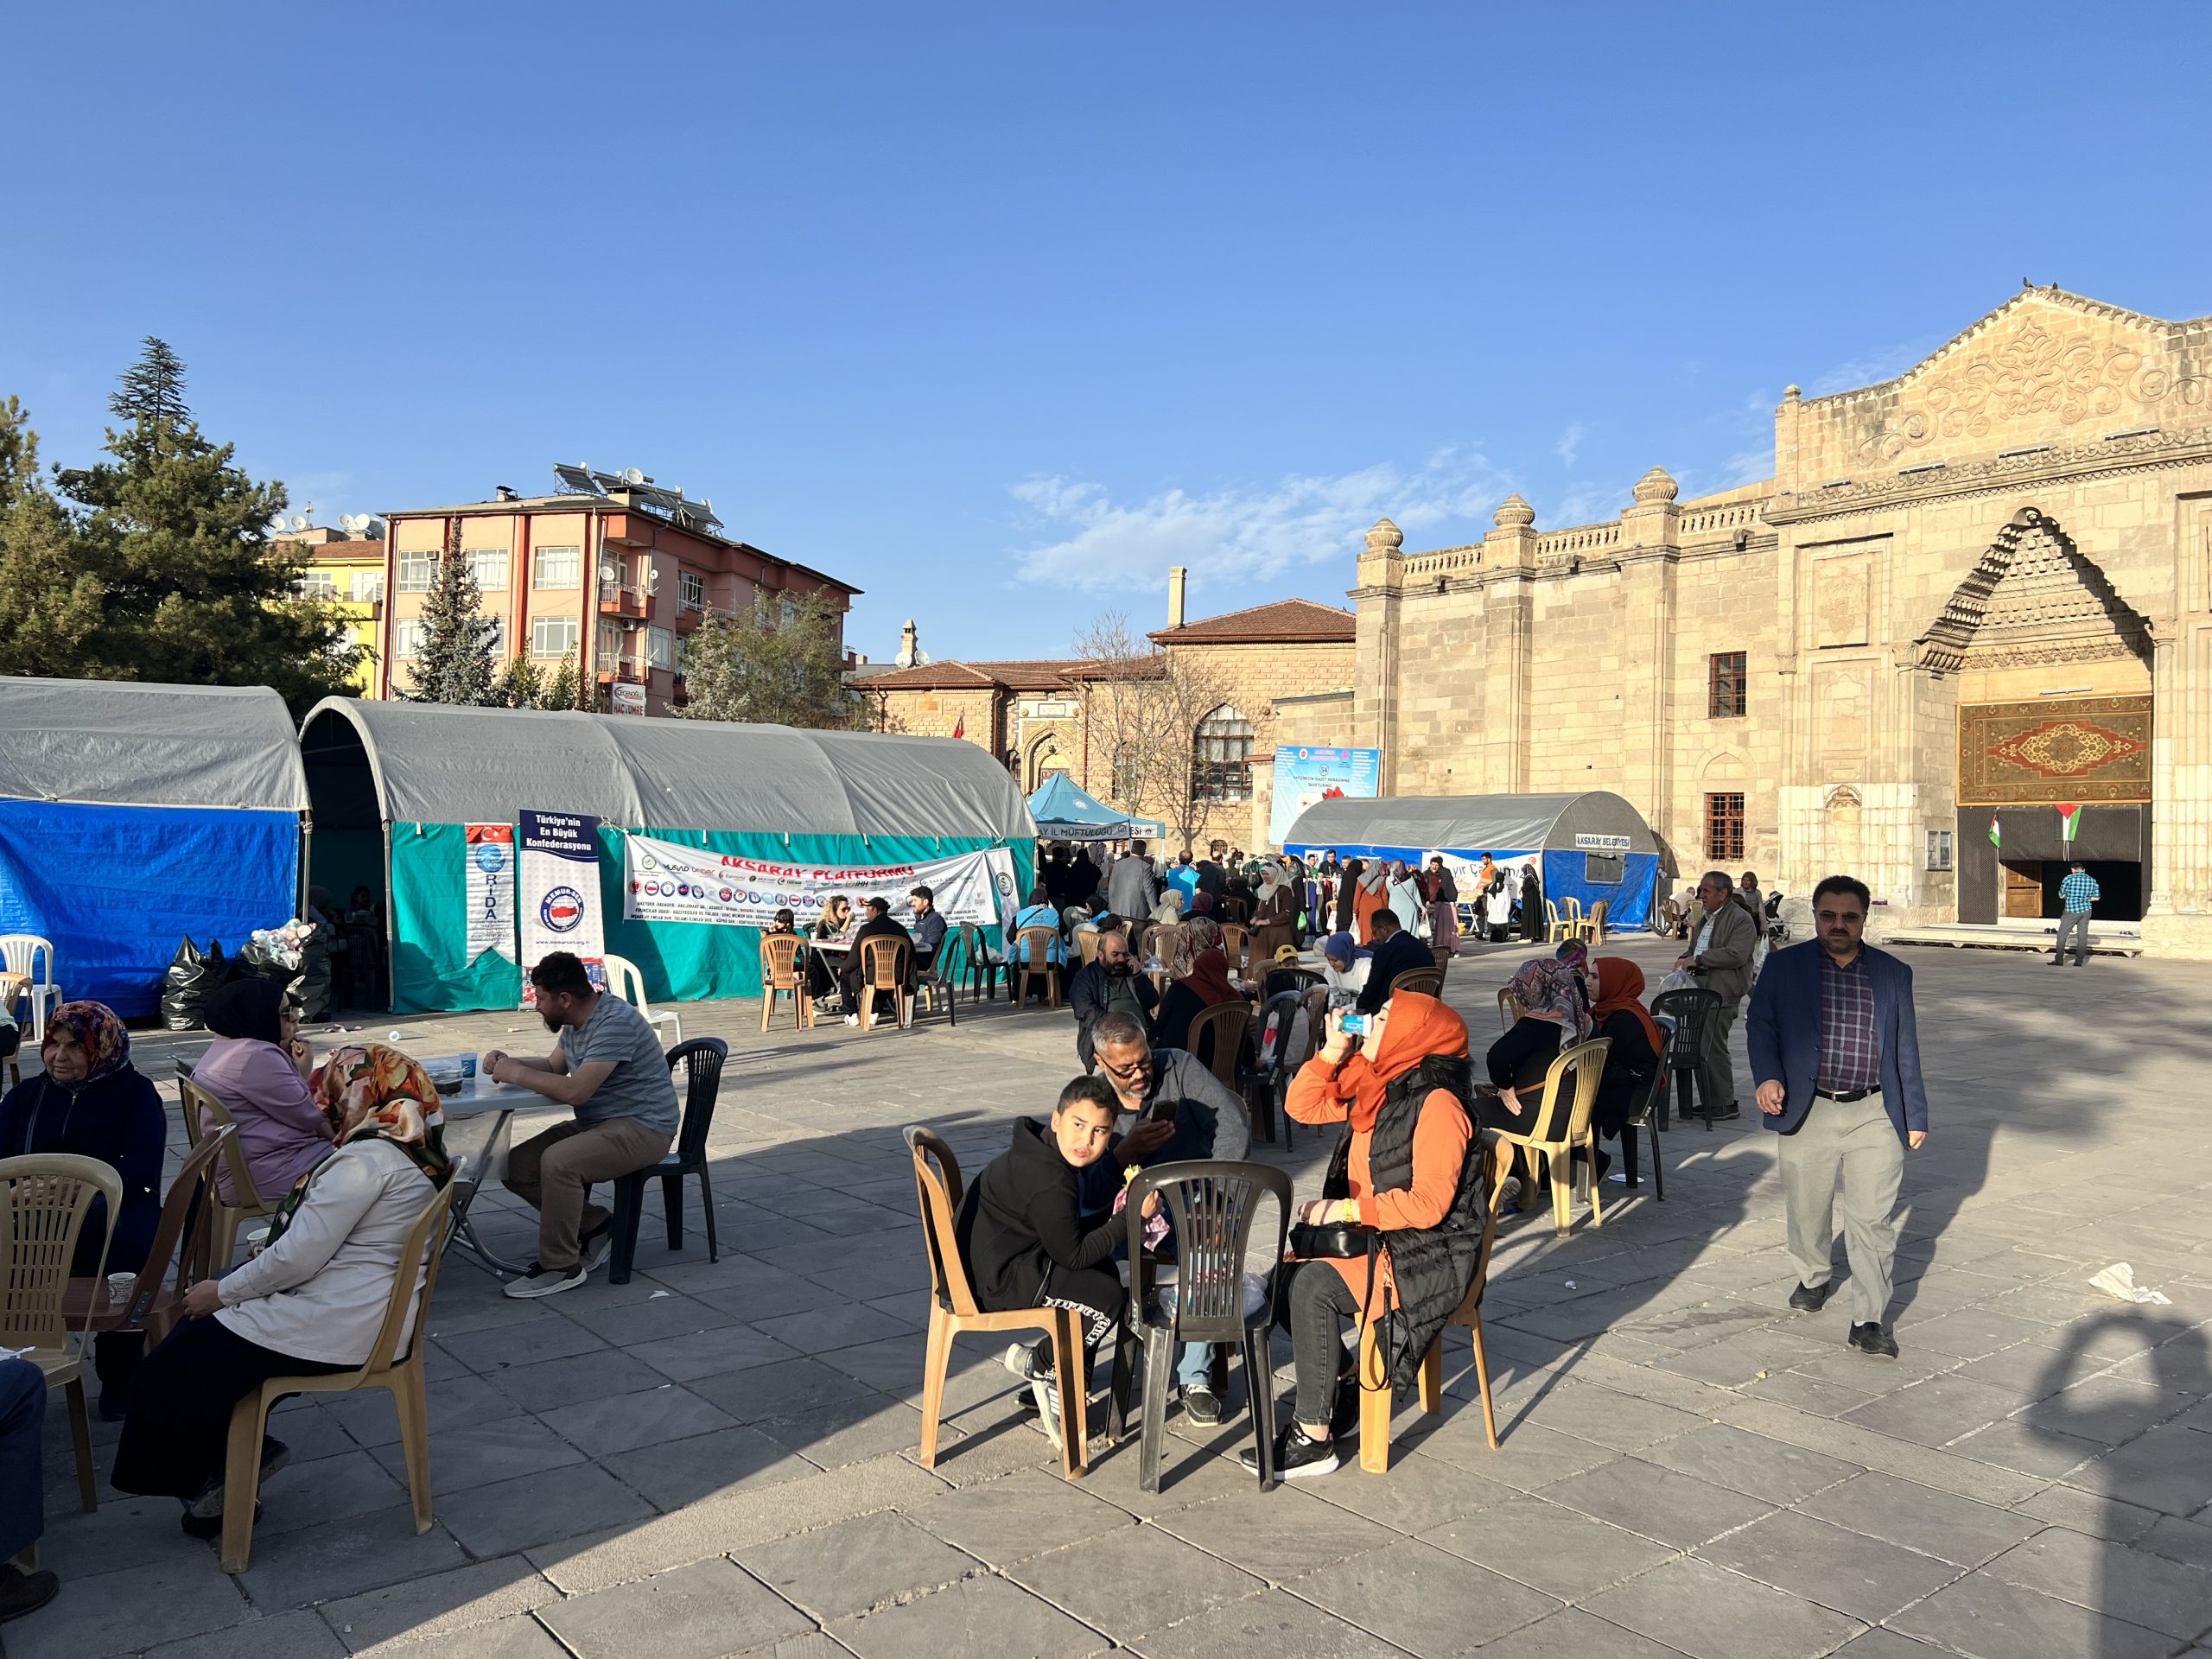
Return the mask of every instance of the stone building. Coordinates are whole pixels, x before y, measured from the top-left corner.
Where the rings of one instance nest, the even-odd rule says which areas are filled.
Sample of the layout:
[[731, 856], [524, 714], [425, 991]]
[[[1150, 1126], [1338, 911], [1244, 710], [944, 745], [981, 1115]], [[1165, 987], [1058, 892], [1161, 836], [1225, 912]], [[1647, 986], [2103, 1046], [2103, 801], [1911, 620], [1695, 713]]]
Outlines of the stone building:
[[1777, 410], [1772, 477], [1690, 501], [1655, 467], [1616, 520], [1544, 531], [1527, 501], [1509, 496], [1480, 543], [1409, 554], [1389, 519], [1376, 525], [1357, 564], [1357, 666], [1348, 740], [1381, 749], [1383, 793], [1618, 791], [1639, 806], [1684, 873], [1711, 864], [1753, 868], [1797, 894], [1838, 869], [1868, 880], [1881, 926], [2029, 919], [2053, 912], [2062, 852], [2057, 806], [2083, 806], [2073, 853], [2091, 861], [2114, 918], [2139, 916], [2151, 948], [2212, 956], [2212, 318], [2165, 321], [2050, 288], [2027, 288], [1893, 381], [1812, 399], [1790, 386]]

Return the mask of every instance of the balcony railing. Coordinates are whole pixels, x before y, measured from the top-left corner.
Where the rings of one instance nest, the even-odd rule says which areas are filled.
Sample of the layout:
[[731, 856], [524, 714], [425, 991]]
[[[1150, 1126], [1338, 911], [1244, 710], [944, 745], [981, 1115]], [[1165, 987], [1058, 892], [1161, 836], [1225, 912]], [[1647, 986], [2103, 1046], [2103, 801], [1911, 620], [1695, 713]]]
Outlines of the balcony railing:
[[650, 614], [650, 597], [639, 588], [602, 583], [599, 598], [601, 613], [604, 614], [644, 619]]

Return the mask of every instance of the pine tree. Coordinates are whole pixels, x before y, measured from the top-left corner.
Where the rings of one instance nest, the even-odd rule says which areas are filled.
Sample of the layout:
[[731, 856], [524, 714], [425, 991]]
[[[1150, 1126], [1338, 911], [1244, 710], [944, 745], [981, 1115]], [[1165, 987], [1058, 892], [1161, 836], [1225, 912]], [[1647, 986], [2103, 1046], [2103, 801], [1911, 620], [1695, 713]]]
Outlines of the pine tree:
[[780, 724], [803, 728], [844, 729], [868, 724], [861, 702], [843, 683], [843, 658], [838, 639], [838, 610], [819, 594], [787, 600], [779, 615], [764, 594], [756, 594], [752, 614], [745, 618], [717, 618], [709, 611], [686, 642], [685, 684], [689, 700], [677, 714], [689, 718]]
[[575, 707], [577, 677], [575, 652], [572, 650], [563, 657], [559, 665], [545, 684], [540, 695], [537, 706], [550, 710], [571, 709]]
[[413, 671], [414, 688], [407, 696], [410, 701], [474, 706], [494, 705], [505, 701], [494, 686], [494, 621], [483, 613], [480, 593], [460, 546], [459, 520], [449, 520], [447, 539], [435, 578], [419, 613], [423, 633]]
[[99, 626], [104, 593], [100, 582], [79, 563], [73, 530], [60, 505], [38, 480], [37, 439], [19, 402], [11, 396], [0, 404], [0, 674], [76, 677], [86, 645]]
[[149, 340], [141, 361], [125, 374], [111, 406], [125, 424], [108, 430], [105, 448], [111, 461], [56, 474], [60, 492], [85, 510], [70, 522], [69, 591], [77, 603], [97, 593], [99, 622], [69, 653], [56, 646], [41, 658], [35, 672], [182, 683], [272, 686], [299, 712], [323, 696], [345, 693], [362, 653], [347, 639], [346, 620], [335, 606], [302, 598], [296, 586], [310, 563], [296, 543], [270, 547], [269, 522], [288, 502], [282, 484], [256, 482], [233, 463], [233, 446], [213, 444], [202, 435], [183, 400], [182, 365], [164, 343]]
[[495, 691], [495, 701], [507, 707], [518, 709], [538, 709], [544, 690], [540, 671], [524, 652], [518, 651], [501, 676]]

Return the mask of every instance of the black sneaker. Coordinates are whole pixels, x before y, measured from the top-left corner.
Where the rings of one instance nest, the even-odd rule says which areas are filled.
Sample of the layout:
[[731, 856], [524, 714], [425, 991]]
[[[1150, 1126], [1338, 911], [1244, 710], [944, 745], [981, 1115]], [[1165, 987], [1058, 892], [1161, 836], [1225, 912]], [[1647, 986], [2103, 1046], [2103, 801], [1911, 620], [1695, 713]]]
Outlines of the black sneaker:
[[1818, 1286], [1810, 1286], [1801, 1283], [1794, 1289], [1789, 1299], [1789, 1306], [1794, 1309], [1808, 1312], [1819, 1312], [1833, 1294], [1834, 1286], [1832, 1281]]
[[588, 1273], [581, 1259], [575, 1266], [567, 1269], [549, 1269], [534, 1261], [526, 1273], [505, 1285], [504, 1294], [512, 1299], [532, 1299], [551, 1295], [585, 1284]]
[[1193, 1425], [1206, 1427], [1217, 1426], [1224, 1421], [1224, 1412], [1223, 1402], [1209, 1382], [1184, 1387], [1182, 1396], [1185, 1413]]
[[1878, 1323], [1871, 1322], [1852, 1325], [1847, 1340], [1851, 1347], [1871, 1357], [1896, 1359], [1900, 1351], [1893, 1336]]
[[[1334, 1471], [1341, 1465], [1340, 1448], [1336, 1440], [1317, 1441], [1309, 1438], [1295, 1422], [1278, 1435], [1274, 1455], [1274, 1474], [1278, 1479], [1289, 1480], [1323, 1476]], [[1240, 1453], [1240, 1460], [1246, 1471], [1255, 1475], [1260, 1471], [1257, 1448], [1247, 1448]]]
[[17, 1618], [41, 1607], [53, 1599], [59, 1589], [59, 1577], [52, 1571], [25, 1572], [11, 1564], [0, 1567], [0, 1623]]
[[1738, 1103], [1732, 1101], [1724, 1106], [1711, 1111], [1706, 1115], [1713, 1121], [1726, 1121], [1739, 1118], [1740, 1109]]

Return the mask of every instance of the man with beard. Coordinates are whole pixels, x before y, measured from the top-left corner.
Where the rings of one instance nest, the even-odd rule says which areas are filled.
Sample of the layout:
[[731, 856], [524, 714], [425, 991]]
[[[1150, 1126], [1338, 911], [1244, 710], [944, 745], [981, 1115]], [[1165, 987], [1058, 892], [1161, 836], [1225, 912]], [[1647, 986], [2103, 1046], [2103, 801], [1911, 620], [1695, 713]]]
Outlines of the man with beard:
[[1117, 926], [1100, 929], [1096, 958], [1074, 974], [1069, 984], [1068, 1001], [1078, 1025], [1077, 1052], [1087, 1074], [1095, 1068], [1094, 1031], [1099, 1021], [1111, 1013], [1130, 1014], [1149, 1034], [1159, 1004], [1159, 994], [1149, 977], [1138, 972], [1127, 931]]
[[540, 1233], [536, 1260], [526, 1274], [505, 1287], [508, 1297], [536, 1299], [575, 1287], [606, 1259], [612, 1244], [611, 1212], [586, 1202], [590, 1187], [657, 1165], [665, 1155], [679, 1125], [680, 1109], [670, 1068], [653, 1027], [626, 1001], [594, 987], [580, 958], [564, 950], [547, 955], [530, 973], [537, 1011], [559, 1040], [546, 1059], [524, 1058], [495, 1050], [484, 1056], [484, 1071], [498, 1083], [527, 1088], [572, 1109], [575, 1116], [512, 1149], [505, 1181], [506, 1187], [540, 1212]]

